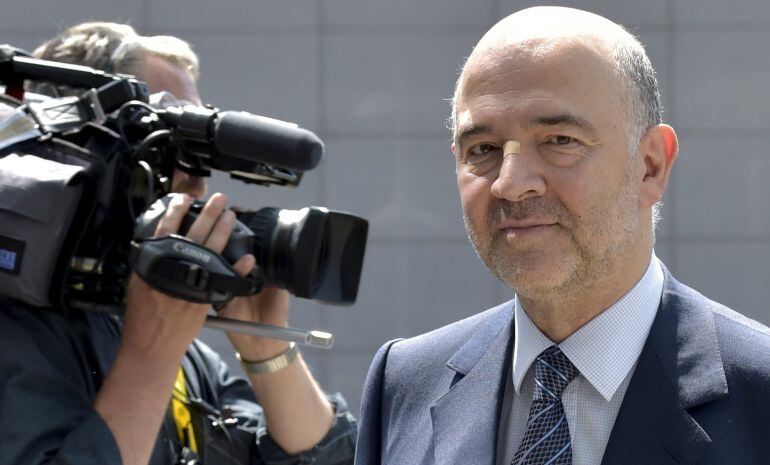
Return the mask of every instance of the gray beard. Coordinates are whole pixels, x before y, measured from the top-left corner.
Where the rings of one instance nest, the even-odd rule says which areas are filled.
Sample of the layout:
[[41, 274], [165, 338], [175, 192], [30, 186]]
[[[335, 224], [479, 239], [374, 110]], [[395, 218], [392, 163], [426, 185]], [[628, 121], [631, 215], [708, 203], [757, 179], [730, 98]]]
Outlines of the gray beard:
[[[488, 212], [486, 220], [486, 230], [491, 233], [496, 225], [507, 219], [522, 220], [528, 218], [534, 218], [555, 220], [562, 224], [566, 224], [569, 215], [563, 206], [550, 202], [538, 197], [524, 200], [519, 202], [497, 201], [493, 208]], [[515, 276], [521, 273], [520, 263], [506, 260], [507, 256], [496, 252], [493, 246], [494, 237], [489, 237], [488, 242], [473, 229], [469, 217], [463, 209], [463, 220], [468, 237], [477, 254], [487, 268], [496, 278], [505, 283], [511, 285], [506, 276]]]
[[[624, 182], [614, 196], [616, 203], [608, 204], [614, 208], [610, 211], [589, 211], [582, 215], [585, 221], [601, 222], [606, 234], [583, 237], [589, 241], [582, 240], [576, 233], [574, 218], [562, 204], [539, 197], [533, 197], [517, 202], [499, 200], [491, 207], [486, 219], [486, 229], [489, 233], [489, 237], [483, 237], [473, 229], [468, 215], [463, 209], [463, 219], [468, 237], [477, 254], [487, 268], [496, 278], [505, 283], [518, 293], [516, 278], [524, 273], [519, 262], [515, 261], [503, 247], [495, 247], [494, 228], [506, 219], [522, 220], [526, 218], [546, 219], [557, 222], [569, 235], [577, 256], [577, 265], [570, 276], [556, 288], [542, 289], [542, 292], [552, 295], [556, 293], [583, 293], [589, 285], [599, 280], [610, 279], [617, 266], [630, 256], [631, 243], [638, 226], [638, 217], [633, 205], [638, 205], [638, 192], [633, 187], [633, 163], [629, 163]], [[610, 242], [609, 247], [604, 248], [605, 242]]]

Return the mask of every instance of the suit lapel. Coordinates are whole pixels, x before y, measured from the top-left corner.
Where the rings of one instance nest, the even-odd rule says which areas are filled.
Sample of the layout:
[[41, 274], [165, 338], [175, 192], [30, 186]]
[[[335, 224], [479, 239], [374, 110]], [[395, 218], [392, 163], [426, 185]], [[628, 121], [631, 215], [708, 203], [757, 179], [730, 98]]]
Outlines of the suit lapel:
[[509, 302], [479, 325], [469, 339], [447, 363], [448, 367], [456, 372], [455, 377], [456, 381], [447, 393], [431, 407], [435, 460], [436, 464], [465, 463], [479, 465], [494, 465], [500, 413], [513, 338], [513, 302]]
[[706, 300], [676, 281], [666, 272], [661, 304], [627, 390], [601, 463], [608, 465], [623, 463], [696, 464], [711, 442], [709, 436], [691, 416], [688, 410], [727, 395], [727, 385], [718, 344], [713, 316]]

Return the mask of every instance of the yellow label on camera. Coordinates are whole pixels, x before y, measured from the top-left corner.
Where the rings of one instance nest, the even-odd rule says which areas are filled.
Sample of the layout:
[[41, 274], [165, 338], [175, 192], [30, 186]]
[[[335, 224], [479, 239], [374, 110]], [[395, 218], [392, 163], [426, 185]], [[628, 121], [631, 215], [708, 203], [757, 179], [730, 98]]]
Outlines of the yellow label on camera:
[[197, 453], [197, 446], [193, 426], [191, 413], [185, 402], [188, 398], [183, 369], [180, 366], [174, 387], [174, 395], [172, 396], [171, 403], [172, 414], [176, 425], [178, 436], [181, 444], [187, 447]]

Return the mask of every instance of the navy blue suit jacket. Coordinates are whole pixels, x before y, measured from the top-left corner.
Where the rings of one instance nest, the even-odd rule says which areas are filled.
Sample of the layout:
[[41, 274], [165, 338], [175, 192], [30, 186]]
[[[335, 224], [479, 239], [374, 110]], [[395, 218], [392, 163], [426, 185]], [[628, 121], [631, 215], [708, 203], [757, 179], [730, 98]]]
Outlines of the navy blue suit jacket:
[[[696, 464], [770, 464], [770, 330], [679, 283], [667, 273], [660, 307], [635, 369], [606, 448], [602, 464]], [[386, 343], [377, 353], [369, 372], [363, 393], [356, 458], [356, 465], [466, 464], [494, 465], [501, 406], [512, 352], [513, 334], [513, 302], [508, 302], [464, 320], [414, 338]]]

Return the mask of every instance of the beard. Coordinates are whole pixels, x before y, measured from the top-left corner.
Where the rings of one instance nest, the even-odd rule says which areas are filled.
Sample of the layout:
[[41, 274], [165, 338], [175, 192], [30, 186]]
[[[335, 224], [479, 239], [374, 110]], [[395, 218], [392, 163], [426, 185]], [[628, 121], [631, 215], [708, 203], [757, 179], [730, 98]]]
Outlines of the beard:
[[[535, 298], [552, 296], [556, 293], [580, 293], [593, 283], [612, 276], [631, 255], [638, 228], [638, 181], [634, 180], [633, 164], [629, 161], [623, 182], [613, 193], [607, 193], [579, 214], [571, 212], [562, 202], [555, 198], [533, 197], [517, 202], [497, 199], [491, 203], [483, 225], [477, 229], [464, 209], [463, 218], [469, 239], [481, 260], [493, 275], [513, 288], [519, 295]], [[556, 238], [551, 235], [529, 241], [507, 240], [499, 225], [508, 219], [521, 220], [540, 220], [555, 223]]]

